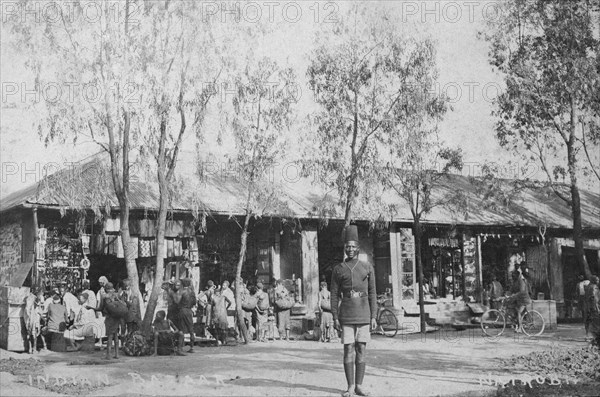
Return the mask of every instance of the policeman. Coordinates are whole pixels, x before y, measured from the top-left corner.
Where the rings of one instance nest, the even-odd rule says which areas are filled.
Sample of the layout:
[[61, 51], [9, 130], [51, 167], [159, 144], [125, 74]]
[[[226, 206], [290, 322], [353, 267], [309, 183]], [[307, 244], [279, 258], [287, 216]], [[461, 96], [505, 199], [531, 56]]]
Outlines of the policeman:
[[377, 299], [374, 270], [371, 264], [358, 259], [359, 248], [358, 233], [356, 225], [349, 225], [344, 232], [344, 247], [346, 258], [343, 262], [335, 266], [332, 273], [331, 288], [331, 307], [335, 328], [342, 333], [341, 341], [344, 346], [344, 367], [348, 388], [343, 396], [348, 397], [355, 393], [360, 396], [367, 395], [362, 388], [366, 365], [366, 359], [365, 355], [366, 345], [370, 340], [370, 329], [376, 328]]

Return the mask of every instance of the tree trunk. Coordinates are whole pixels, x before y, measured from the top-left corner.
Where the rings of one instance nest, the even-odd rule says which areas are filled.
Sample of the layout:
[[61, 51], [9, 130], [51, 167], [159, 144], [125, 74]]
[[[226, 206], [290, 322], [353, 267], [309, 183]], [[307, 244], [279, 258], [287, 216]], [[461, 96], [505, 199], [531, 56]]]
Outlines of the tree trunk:
[[352, 206], [356, 188], [355, 189], [356, 183], [356, 176], [354, 168], [354, 160], [353, 160], [352, 168], [349, 180], [347, 195], [346, 199], [345, 214], [345, 227], [349, 226], [351, 221], [352, 211]]
[[150, 298], [149, 298], [143, 321], [143, 326], [142, 328], [145, 335], [149, 335], [154, 314], [159, 296], [162, 292], [162, 285], [164, 281], [164, 259], [166, 256], [164, 240], [165, 242], [165, 232], [167, 212], [167, 195], [162, 192], [166, 187], [159, 181], [159, 184], [161, 192], [157, 224], [156, 245], [157, 245], [156, 252], [155, 278]]
[[592, 274], [585, 255], [583, 244], [581, 208], [581, 203], [579, 189], [577, 185], [577, 178], [575, 168], [575, 157], [574, 150], [570, 144], [567, 148], [568, 150], [569, 164], [569, 170], [571, 182], [570, 187], [572, 205], [571, 206], [573, 222], [573, 237], [576, 257], [579, 268], [586, 276], [589, 280]]
[[124, 253], [128, 277], [131, 281], [131, 286], [134, 296], [138, 296], [139, 292], [139, 278], [137, 266], [135, 259], [134, 250], [138, 250], [138, 247], [133, 245], [130, 234], [129, 227], [129, 208], [128, 205], [121, 209], [120, 214], [120, 230]]
[[350, 174], [348, 182], [348, 188], [345, 209], [345, 227], [350, 226], [352, 208], [356, 187], [356, 183], [358, 163], [357, 152], [356, 148], [358, 139], [358, 96], [356, 92], [354, 92], [354, 108], [352, 133], [353, 131], [351, 146], [351, 165]]
[[423, 276], [423, 272], [421, 247], [422, 229], [421, 224], [419, 218], [415, 218], [413, 224], [413, 232], [415, 240], [415, 260], [417, 272], [418, 280], [419, 307], [420, 317], [420, 323], [421, 333], [426, 333], [426, 326], [424, 306]]
[[[129, 156], [130, 144], [130, 116], [128, 112], [124, 112], [124, 124], [122, 132], [122, 148], [116, 143], [114, 127], [109, 115], [106, 122], [109, 141], [109, 152], [111, 164], [111, 175], [113, 183], [113, 189], [119, 203], [120, 215], [120, 231], [128, 277], [131, 281], [131, 287], [136, 297], [139, 293], [139, 278], [133, 250], [138, 248], [131, 245], [131, 239], [129, 228], [130, 206], [128, 196], [129, 192], [130, 172]], [[123, 158], [121, 167], [119, 165], [119, 157]], [[109, 113], [107, 104], [107, 113]], [[121, 172], [118, 170], [122, 167]]]
[[250, 214], [246, 213], [244, 225], [241, 235], [241, 243], [238, 262], [237, 264], [236, 273], [235, 299], [237, 319], [239, 329], [245, 344], [249, 343], [248, 336], [248, 331], [244, 320], [245, 314], [242, 308], [241, 296], [242, 284], [241, 273], [244, 260], [246, 255], [247, 243], [248, 229]]
[[586, 276], [588, 280], [592, 275], [586, 259], [583, 244], [582, 228], [581, 209], [581, 203], [577, 177], [577, 164], [575, 144], [576, 134], [576, 113], [574, 100], [572, 98], [571, 103], [571, 131], [569, 139], [567, 143], [568, 168], [570, 179], [571, 205], [573, 224], [573, 237], [576, 257], [579, 268]]

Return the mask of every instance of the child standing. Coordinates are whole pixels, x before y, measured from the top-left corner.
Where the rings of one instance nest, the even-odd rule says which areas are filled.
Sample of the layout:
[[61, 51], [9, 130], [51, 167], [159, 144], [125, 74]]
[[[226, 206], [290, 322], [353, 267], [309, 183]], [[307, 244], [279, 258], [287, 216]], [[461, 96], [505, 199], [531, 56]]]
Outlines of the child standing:
[[333, 331], [333, 317], [331, 311], [331, 300], [330, 302], [331, 295], [326, 282], [320, 282], [320, 290], [318, 296], [318, 307], [321, 314], [321, 341], [331, 342]]
[[257, 300], [257, 305], [255, 310], [257, 329], [257, 337], [258, 341], [265, 342], [268, 329], [268, 319], [269, 301], [269, 297], [267, 293], [263, 290], [263, 286], [262, 282], [257, 282], [256, 286], [257, 290], [256, 294]]
[[[268, 334], [267, 339], [275, 340], [275, 332], [276, 318], [275, 314], [274, 309], [273, 307], [269, 307], [267, 317], [267, 330]], [[263, 342], [265, 341], [267, 340], [263, 340]]]

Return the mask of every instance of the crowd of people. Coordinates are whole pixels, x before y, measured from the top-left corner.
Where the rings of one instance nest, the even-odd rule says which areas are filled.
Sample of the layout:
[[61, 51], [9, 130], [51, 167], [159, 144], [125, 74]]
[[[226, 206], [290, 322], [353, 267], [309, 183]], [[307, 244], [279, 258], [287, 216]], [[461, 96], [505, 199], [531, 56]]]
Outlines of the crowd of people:
[[[295, 302], [295, 297], [285, 286], [282, 280], [274, 280], [267, 289], [261, 281], [257, 281], [255, 285], [249, 285], [243, 281], [240, 293], [244, 324], [248, 332], [248, 337], [250, 341], [264, 342], [277, 339], [290, 341], [291, 315], [291, 309]], [[241, 339], [241, 333], [238, 325], [235, 321], [236, 316], [236, 307], [234, 293], [228, 281], [224, 281], [221, 287], [216, 287], [213, 282], [209, 280], [204, 290], [199, 293], [198, 301], [199, 318], [202, 318], [201, 327], [201, 334], [214, 336], [219, 345], [224, 344], [228, 335]]]
[[118, 348], [119, 340], [139, 329], [141, 324], [141, 314], [143, 310], [143, 302], [140, 296], [132, 293], [131, 282], [127, 279], [122, 281], [118, 292], [105, 276], [99, 278], [100, 289], [97, 293], [91, 292], [89, 280], [83, 280], [81, 288], [77, 291], [71, 291], [67, 285], [61, 285], [49, 291], [45, 291], [33, 289], [25, 300], [24, 318], [26, 327], [27, 339], [27, 346], [30, 353], [36, 351], [38, 340], [42, 342], [43, 349], [62, 350], [79, 350], [86, 339], [93, 342], [97, 339], [107, 338], [107, 356], [109, 356], [111, 341], [114, 346], [115, 358], [118, 358]]
[[[25, 318], [30, 353], [35, 352], [39, 339], [45, 349], [73, 351], [81, 349], [84, 341], [106, 340], [106, 358], [118, 358], [120, 348], [126, 338], [140, 330], [145, 309], [142, 294], [134, 293], [129, 279], [122, 280], [117, 288], [104, 275], [97, 280], [100, 286], [97, 292], [91, 291], [89, 280], [84, 280], [79, 290], [71, 291], [65, 284], [46, 292], [33, 290], [26, 299]], [[235, 294], [227, 280], [219, 286], [209, 279], [205, 288], [199, 292], [194, 291], [191, 278], [165, 282], [162, 286], [165, 292], [167, 310], [157, 310], [152, 324], [153, 354], [168, 354], [186, 355], [183, 351], [186, 335], [190, 341], [190, 347], [187, 353], [193, 353], [196, 336], [216, 340], [218, 345], [226, 344], [228, 337], [241, 339], [241, 334], [237, 321]], [[277, 339], [290, 341], [291, 309], [296, 302], [294, 294], [287, 289], [282, 280], [273, 280], [267, 288], [259, 281], [252, 286], [243, 281], [241, 295], [244, 321], [250, 341], [264, 342]], [[331, 298], [326, 283], [321, 283], [317, 310], [319, 314], [322, 341], [330, 341], [338, 335], [333, 329], [333, 318], [331, 312]]]

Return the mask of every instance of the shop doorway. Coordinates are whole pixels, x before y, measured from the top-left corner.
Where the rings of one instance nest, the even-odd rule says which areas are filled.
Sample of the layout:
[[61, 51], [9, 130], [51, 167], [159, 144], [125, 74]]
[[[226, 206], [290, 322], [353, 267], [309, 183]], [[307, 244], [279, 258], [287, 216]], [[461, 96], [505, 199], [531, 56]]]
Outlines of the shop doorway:
[[462, 260], [460, 248], [440, 247], [433, 250], [433, 267], [430, 273], [434, 282], [437, 286], [436, 290], [439, 296], [455, 299], [463, 295], [462, 270]]
[[335, 266], [343, 261], [343, 253], [344, 245], [342, 240], [343, 222], [329, 222], [328, 225], [318, 230], [318, 250], [319, 272], [319, 282], [326, 281], [330, 289], [331, 286], [331, 277], [333, 269]]
[[376, 290], [378, 294], [386, 293], [390, 293], [392, 290], [391, 263], [390, 242], [390, 234], [388, 230], [384, 229], [375, 233], [373, 258], [376, 282]]

